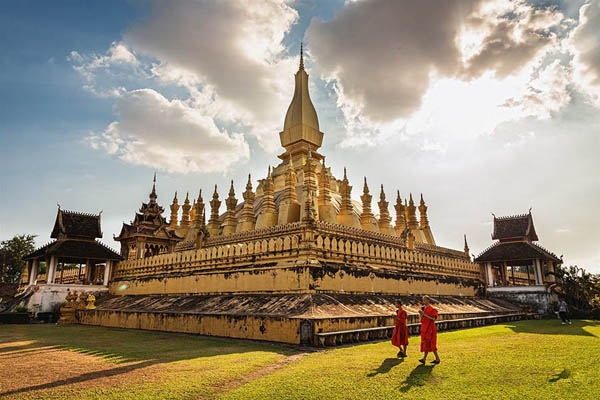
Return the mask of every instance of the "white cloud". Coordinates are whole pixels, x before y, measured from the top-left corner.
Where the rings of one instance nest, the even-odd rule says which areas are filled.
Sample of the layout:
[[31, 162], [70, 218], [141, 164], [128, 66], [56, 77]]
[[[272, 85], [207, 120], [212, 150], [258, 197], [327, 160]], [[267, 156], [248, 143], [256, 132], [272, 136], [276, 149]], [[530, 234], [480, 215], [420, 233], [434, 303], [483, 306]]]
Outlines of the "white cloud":
[[[313, 21], [307, 32], [310, 50], [325, 80], [331, 82], [337, 96], [337, 102], [344, 115], [348, 134], [342, 146], [376, 145], [394, 136], [420, 150], [441, 152], [449, 141], [491, 133], [498, 124], [528, 116], [546, 118], [566, 105], [571, 99], [567, 89], [570, 82], [570, 69], [558, 61], [547, 61], [548, 57], [558, 57], [560, 50], [559, 31], [562, 35], [564, 16], [554, 9], [535, 8], [524, 1], [458, 1], [434, 0], [414, 2], [407, 1], [381, 0], [349, 3], [330, 21]], [[424, 134], [424, 139], [406, 139], [417, 134]]]
[[84, 88], [95, 95], [101, 98], [117, 98], [127, 91], [126, 88], [118, 84], [117, 76], [121, 74], [126, 76], [125, 80], [129, 80], [132, 75], [143, 75], [144, 71], [140, 67], [140, 63], [134, 53], [128, 49], [126, 45], [121, 42], [113, 42], [105, 54], [101, 55], [95, 54], [87, 55], [83, 55], [76, 51], [72, 51], [67, 58], [73, 65], [73, 69], [81, 76], [84, 82]]
[[592, 0], [585, 3], [580, 9], [579, 20], [579, 24], [574, 30], [568, 41], [568, 45], [571, 51], [574, 55], [573, 63], [575, 76], [575, 81], [580, 89], [589, 94], [593, 102], [600, 107], [600, 0]]
[[338, 82], [339, 106], [360, 110], [364, 116], [375, 122], [389, 122], [401, 116], [407, 116], [419, 107], [422, 95], [428, 88], [431, 75], [435, 73], [444, 75], [456, 73], [459, 69], [459, 51], [455, 42], [462, 20], [473, 11], [476, 1], [449, 0], [437, 1], [414, 1], [381, 0], [366, 2], [356, 2], [348, 4], [330, 21], [313, 20], [306, 33], [309, 49], [325, 79]]
[[209, 98], [215, 118], [244, 124], [264, 148], [272, 151], [278, 148], [278, 132], [282, 127], [285, 110], [293, 91], [293, 80], [290, 75], [297, 69], [297, 57], [286, 57], [282, 40], [298, 17], [297, 12], [287, 5], [288, 1], [278, 0], [250, 2], [228, 0], [217, 2], [206, 1], [188, 2], [174, 2], [158, 1], [154, 2], [151, 16], [131, 28], [123, 39], [138, 51], [159, 60], [160, 65], [152, 70], [160, 80], [174, 80], [205, 100]]
[[115, 105], [115, 112], [119, 118], [118, 122], [111, 123], [104, 132], [89, 137], [90, 146], [97, 149], [104, 149], [107, 153], [117, 155], [120, 159], [135, 164], [162, 168], [169, 172], [180, 173], [225, 171], [234, 164], [247, 159], [249, 155], [249, 147], [241, 134], [231, 134], [219, 131], [213, 121], [185, 102], [178, 100], [170, 101], [151, 89], [142, 89], [129, 92], [119, 99]]
[[[493, 71], [497, 77], [503, 78], [518, 71], [531, 60], [557, 43], [557, 36], [552, 30], [558, 28], [564, 18], [563, 14], [553, 9], [539, 9], [527, 4], [524, 0], [503, 0], [482, 2], [476, 11], [469, 16], [463, 26], [459, 39], [464, 45], [463, 58], [466, 77], [476, 77], [488, 71]], [[470, 54], [470, 57], [464, 57], [465, 54]]]
[[[188, 115], [193, 115], [204, 131], [221, 130], [221, 137], [228, 137], [223, 127], [255, 137], [260, 145], [268, 151], [279, 149], [279, 138], [277, 134], [282, 128], [285, 111], [293, 92], [293, 73], [297, 69], [298, 57], [288, 57], [281, 42], [299, 15], [283, 0], [273, 0], [249, 3], [235, 0], [219, 1], [186, 1], [170, 2], [158, 0], [153, 2], [150, 16], [131, 26], [120, 42], [114, 42], [104, 55], [83, 55], [75, 51], [69, 56], [75, 70], [81, 74], [86, 89], [101, 97], [125, 98], [114, 106], [120, 118], [89, 143], [110, 153], [118, 152], [123, 160], [178, 172], [223, 170], [239, 157], [239, 145], [242, 141], [245, 146], [243, 153], [248, 156], [246, 138], [238, 137], [225, 145], [218, 153], [225, 158], [224, 162], [203, 166], [179, 153], [173, 153], [175, 157], [168, 157], [141, 144], [142, 132], [133, 127], [134, 133], [129, 139], [130, 129], [124, 127], [146, 126], [145, 114], [124, 112], [124, 108], [131, 110], [136, 102], [149, 100], [138, 89], [144, 88], [170, 102], [169, 110], [174, 110], [176, 105], [187, 107]], [[175, 124], [174, 131], [186, 130], [172, 118], [171, 122]], [[183, 160], [179, 165], [172, 160], [176, 157]], [[130, 69], [124, 74], [120, 73], [125, 67]], [[234, 152], [228, 156], [224, 156], [227, 151]]]

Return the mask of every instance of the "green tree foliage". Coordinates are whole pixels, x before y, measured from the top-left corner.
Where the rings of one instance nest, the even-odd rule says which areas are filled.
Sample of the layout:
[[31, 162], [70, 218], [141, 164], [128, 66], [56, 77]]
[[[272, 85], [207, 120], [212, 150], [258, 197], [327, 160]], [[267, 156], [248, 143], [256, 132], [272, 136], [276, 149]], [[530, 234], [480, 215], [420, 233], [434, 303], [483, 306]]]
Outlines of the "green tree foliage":
[[20, 281], [25, 265], [23, 258], [35, 250], [34, 238], [37, 236], [33, 235], [16, 235], [11, 239], [0, 242], [0, 283], [17, 283]]
[[558, 266], [553, 274], [557, 279], [557, 285], [553, 288], [556, 292], [565, 297], [565, 300], [576, 315], [586, 316], [593, 315], [596, 319], [600, 314], [600, 274], [591, 274], [584, 269], [576, 266]]

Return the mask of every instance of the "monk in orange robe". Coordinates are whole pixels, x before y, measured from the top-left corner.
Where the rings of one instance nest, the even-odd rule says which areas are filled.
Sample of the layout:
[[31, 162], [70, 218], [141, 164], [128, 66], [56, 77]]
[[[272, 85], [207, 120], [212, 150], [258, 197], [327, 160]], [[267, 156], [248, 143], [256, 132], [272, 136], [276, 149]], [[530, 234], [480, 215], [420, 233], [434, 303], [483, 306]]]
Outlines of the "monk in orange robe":
[[407, 313], [403, 308], [400, 300], [396, 300], [395, 304], [397, 308], [396, 313], [396, 317], [395, 324], [391, 340], [393, 345], [399, 348], [397, 356], [402, 358], [407, 356], [406, 350], [408, 343]]
[[438, 311], [430, 305], [430, 297], [424, 296], [423, 299], [423, 305], [418, 312], [421, 316], [421, 326], [420, 330], [421, 340], [421, 350], [424, 354], [423, 358], [419, 360], [424, 365], [429, 352], [433, 352], [435, 356], [435, 360], [432, 361], [432, 364], [440, 364], [440, 359], [437, 352], [437, 331], [435, 321], [438, 316]]

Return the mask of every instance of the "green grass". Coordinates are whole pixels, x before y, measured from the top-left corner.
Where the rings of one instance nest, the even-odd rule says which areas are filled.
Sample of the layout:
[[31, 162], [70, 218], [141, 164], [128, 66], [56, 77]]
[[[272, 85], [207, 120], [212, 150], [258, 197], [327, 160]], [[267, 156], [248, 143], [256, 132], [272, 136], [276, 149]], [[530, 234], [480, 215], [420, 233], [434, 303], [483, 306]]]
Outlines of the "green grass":
[[24, 361], [37, 351], [48, 346], [87, 355], [109, 367], [110, 385], [100, 383], [94, 373], [76, 375], [76, 381], [57, 380], [49, 384], [26, 386], [8, 393], [2, 391], [2, 377], [25, 374], [16, 362], [12, 375], [0, 374], [0, 395], [10, 399], [51, 398], [88, 399], [185, 399], [208, 398], [231, 399], [448, 399], [600, 399], [600, 322], [574, 321], [573, 325], [562, 325], [556, 320], [519, 322], [439, 334], [438, 343], [442, 362], [439, 366], [419, 365], [419, 338], [411, 338], [407, 360], [395, 359], [396, 350], [389, 342], [385, 342], [313, 352], [280, 368], [261, 373], [264, 368], [272, 366], [301, 351], [287, 346], [183, 335], [78, 326], [66, 327], [26, 325], [0, 325], [0, 365], [4, 368], [6, 355], [18, 355]]
[[[82, 326], [0, 325], [0, 398], [17, 399], [47, 398], [70, 399], [184, 399], [212, 397], [219, 393], [221, 387], [296, 353], [295, 349], [287, 346], [184, 335]], [[73, 374], [65, 374], [65, 378], [7, 392], [2, 390], [2, 378], [13, 379], [31, 372], [17, 364], [10, 372], [4, 367], [16, 354], [23, 363], [36, 352], [47, 352], [49, 348], [70, 351], [88, 355], [109, 365], [106, 371], [75, 374], [73, 383]], [[113, 378], [109, 385], [98, 384], [98, 380], [107, 377]], [[43, 370], [45, 361], [41, 359], [38, 368]], [[74, 365], [65, 364], [65, 371], [72, 369]], [[56, 352], [49, 352], [49, 357], [56, 357]], [[83, 357], [80, 363], [86, 363]]]

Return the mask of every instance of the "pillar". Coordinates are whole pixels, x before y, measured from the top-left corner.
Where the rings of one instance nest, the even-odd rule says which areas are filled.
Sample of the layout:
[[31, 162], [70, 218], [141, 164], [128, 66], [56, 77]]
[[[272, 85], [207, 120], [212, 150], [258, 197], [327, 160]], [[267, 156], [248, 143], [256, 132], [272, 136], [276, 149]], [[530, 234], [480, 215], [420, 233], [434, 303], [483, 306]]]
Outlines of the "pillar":
[[91, 268], [92, 270], [91, 264], [89, 259], [86, 259], [84, 278], [84, 280], [83, 278], [84, 283], [89, 283], [91, 279]]
[[51, 256], [50, 259], [48, 267], [47, 279], [47, 283], [52, 284], [54, 283], [55, 279], [57, 264], [57, 257], [55, 256]]
[[29, 285], [35, 285], [37, 281], [37, 277], [39, 264], [39, 260], [37, 258], [32, 260], [32, 264], [30, 272], [29, 281]]
[[31, 268], [32, 268], [31, 264], [31, 260], [26, 260], [25, 263], [24, 269], [21, 275], [20, 279], [19, 284], [23, 284], [25, 279], [27, 279], [28, 283], [30, 281], [31, 273]]
[[103, 284], [104, 286], [108, 286], [108, 281], [109, 281], [112, 264], [113, 263], [109, 260], [106, 260], [106, 262], [104, 272]]
[[541, 263], [539, 259], [535, 259], [534, 262], [534, 271], [535, 281], [536, 285], [543, 285], [543, 275], [541, 269]]
[[493, 277], [492, 266], [491, 262], [487, 262], [486, 265], [487, 277], [488, 287], [493, 287]]
[[555, 271], [554, 264], [551, 260], [548, 260], [547, 263], [547, 271], [552, 274], [548, 275], [548, 281], [553, 283], [556, 282], [556, 278], [554, 274]]

